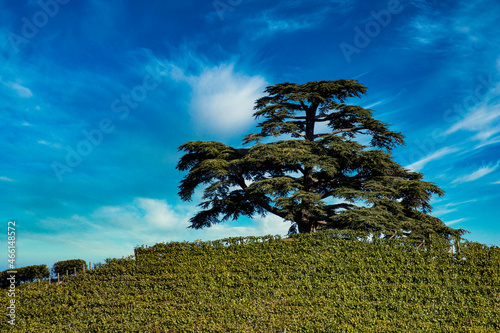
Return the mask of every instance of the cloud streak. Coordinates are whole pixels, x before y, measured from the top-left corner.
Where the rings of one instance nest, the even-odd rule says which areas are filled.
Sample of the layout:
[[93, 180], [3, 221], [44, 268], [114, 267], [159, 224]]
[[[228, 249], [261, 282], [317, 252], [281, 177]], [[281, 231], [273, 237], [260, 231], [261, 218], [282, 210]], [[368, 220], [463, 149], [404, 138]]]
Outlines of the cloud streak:
[[459, 219], [454, 220], [446, 222], [444, 223], [448, 226], [449, 226], [459, 223], [469, 220], [466, 218], [461, 218]]
[[10, 182], [14, 182], [14, 180], [10, 178], [2, 176], [0, 176], [0, 181]]
[[496, 165], [490, 166], [485, 166], [481, 167], [477, 170], [467, 175], [462, 176], [454, 180], [453, 183], [460, 183], [471, 182], [479, 179], [495, 171], [500, 165], [500, 161], [495, 164]]
[[[471, 110], [464, 118], [450, 127], [445, 133], [445, 135], [449, 135], [458, 131], [463, 130], [472, 132], [476, 132], [476, 135], [471, 138], [474, 140], [485, 141], [500, 132], [500, 101], [495, 100], [491, 102], [487, 99], [482, 102]], [[497, 86], [490, 94], [490, 96], [493, 92], [500, 91], [500, 86]]]
[[445, 147], [438, 150], [415, 162], [411, 164], [406, 166], [406, 168], [415, 171], [419, 171], [424, 168], [425, 165], [433, 161], [443, 158], [443, 157], [458, 151], [460, 149], [453, 147]]
[[7, 87], [13, 90], [19, 97], [24, 98], [28, 98], [33, 97], [33, 93], [32, 92], [29, 88], [25, 87], [18, 83], [12, 82], [4, 82], [3, 84]]

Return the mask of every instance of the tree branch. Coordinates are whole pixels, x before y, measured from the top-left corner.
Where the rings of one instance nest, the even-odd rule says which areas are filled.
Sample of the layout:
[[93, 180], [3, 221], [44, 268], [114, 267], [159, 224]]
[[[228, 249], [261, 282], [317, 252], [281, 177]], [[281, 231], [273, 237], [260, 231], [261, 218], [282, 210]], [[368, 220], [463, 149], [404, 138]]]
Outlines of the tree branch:
[[310, 108], [309, 107], [305, 105], [303, 101], [299, 101], [299, 102], [305, 112], [306, 111]]
[[315, 138], [325, 136], [334, 135], [340, 133], [346, 132], [350, 132], [358, 130], [364, 129], [366, 128], [360, 127], [351, 127], [353, 128], [341, 129], [328, 133], [317, 134], [314, 136]]
[[291, 132], [301, 137], [305, 137], [305, 135], [297, 131], [293, 130], [291, 130]]
[[[276, 215], [284, 219], [285, 219], [286, 213], [281, 212], [277, 209], [266, 202], [262, 200], [258, 200], [256, 203], [264, 209], [271, 213]], [[238, 185], [246, 192], [248, 187], [245, 182], [243, 177], [239, 176], [235, 180]]]

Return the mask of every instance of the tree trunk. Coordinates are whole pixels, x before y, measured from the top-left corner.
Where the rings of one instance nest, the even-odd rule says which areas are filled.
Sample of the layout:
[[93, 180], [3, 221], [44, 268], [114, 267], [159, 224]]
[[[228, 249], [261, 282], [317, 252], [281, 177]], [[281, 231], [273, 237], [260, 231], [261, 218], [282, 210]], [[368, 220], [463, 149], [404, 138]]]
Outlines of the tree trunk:
[[[298, 225], [298, 229], [299, 233], [312, 233], [316, 232], [318, 227], [317, 223], [311, 222], [311, 217], [309, 213], [311, 202], [302, 202], [301, 204], [303, 208], [298, 219], [296, 219]], [[305, 138], [307, 141], [314, 142], [314, 137], [315, 117], [318, 103], [313, 100], [309, 108], [305, 109], [306, 113], [306, 119]], [[313, 184], [313, 167], [304, 167], [303, 176], [303, 190], [307, 192], [313, 192], [312, 188]]]
[[314, 233], [319, 229], [319, 225], [316, 223], [312, 223], [308, 221], [303, 221], [299, 223], [297, 223], [299, 233]]

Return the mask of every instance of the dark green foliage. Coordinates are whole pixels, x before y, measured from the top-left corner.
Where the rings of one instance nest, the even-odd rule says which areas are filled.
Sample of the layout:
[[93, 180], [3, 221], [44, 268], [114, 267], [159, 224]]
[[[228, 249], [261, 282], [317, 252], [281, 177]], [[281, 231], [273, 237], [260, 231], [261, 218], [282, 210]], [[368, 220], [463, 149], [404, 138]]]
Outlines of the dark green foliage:
[[9, 269], [10, 270], [7, 270], [0, 272], [0, 288], [4, 288], [9, 286], [11, 282], [8, 280], [7, 280], [12, 274], [7, 273], [7, 271], [13, 271]]
[[[14, 275], [15, 277], [15, 284], [18, 285], [23, 282], [34, 282], [32, 281], [48, 278], [50, 274], [48, 267], [45, 265], [31, 265], [33, 266], [28, 266], [12, 269], [7, 270], [0, 273], [0, 286], [3, 288], [10, 286], [10, 281], [6, 279]], [[17, 273], [7, 273], [10, 272], [14, 271]]]
[[32, 282], [36, 280], [48, 278], [50, 274], [48, 267], [45, 265], [34, 265], [30, 266], [27, 266], [22, 268], [18, 270], [19, 278], [20, 276], [21, 281], [26, 282]]
[[[17, 332], [281, 332], [285, 329], [289, 332], [500, 332], [500, 248], [462, 241], [460, 253], [449, 254], [450, 245], [436, 240], [431, 248], [423, 246], [418, 249], [406, 238], [390, 239], [370, 238], [366, 233], [328, 230], [310, 234], [300, 234], [287, 241], [274, 236], [223, 239], [218, 241], [206, 242], [158, 244], [149, 248], [135, 248], [137, 259], [111, 259], [98, 268], [68, 279], [65, 283], [58, 285], [48, 283], [21, 285], [16, 293], [16, 327], [12, 327], [4, 320], [0, 322], [0, 331]], [[0, 293], [0, 302], [7, 305], [8, 299], [6, 293]]]
[[[410, 172], [392, 160], [391, 149], [397, 145], [403, 144], [403, 134], [389, 130], [389, 125], [373, 118], [372, 111], [355, 105], [345, 104], [347, 99], [362, 96], [367, 89], [357, 82], [350, 80], [333, 81], [316, 81], [301, 85], [290, 83], [277, 84], [266, 89], [267, 96], [256, 101], [254, 117], [264, 120], [259, 123], [260, 133], [246, 135], [244, 143], [254, 143], [251, 148], [234, 148], [219, 142], [209, 141], [195, 141], [184, 144], [179, 149], [186, 153], [179, 161], [177, 168], [188, 173], [181, 183], [179, 194], [183, 200], [191, 200], [197, 186], [206, 186], [200, 211], [190, 220], [192, 228], [201, 228], [242, 216], [264, 215], [271, 213], [291, 222], [301, 232], [313, 232], [323, 227], [350, 230], [362, 230], [429, 240], [436, 236], [451, 238], [460, 237], [465, 230], [448, 228], [440, 219], [430, 216], [431, 208], [429, 202], [433, 195], [444, 195], [443, 191], [433, 183], [424, 181], [422, 173]], [[369, 138], [369, 145], [363, 145], [357, 142], [363, 135]], [[279, 136], [291, 137], [286, 140], [269, 140]], [[318, 132], [318, 127], [324, 128], [324, 132]]]
[[67, 273], [72, 274], [74, 274], [75, 266], [77, 272], [82, 272], [86, 266], [86, 262], [84, 260], [80, 259], [71, 259], [73, 260], [68, 260], [56, 262], [53, 266], [52, 271], [53, 274], [56, 275], [59, 273], [61, 275], [66, 275]]

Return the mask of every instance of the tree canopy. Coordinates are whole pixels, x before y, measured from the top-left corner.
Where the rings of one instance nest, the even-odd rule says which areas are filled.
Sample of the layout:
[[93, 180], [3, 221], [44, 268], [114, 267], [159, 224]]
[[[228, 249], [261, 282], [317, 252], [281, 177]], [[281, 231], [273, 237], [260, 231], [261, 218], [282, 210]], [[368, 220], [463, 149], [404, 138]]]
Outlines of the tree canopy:
[[267, 87], [264, 96], [256, 101], [254, 117], [259, 120], [260, 132], [246, 135], [242, 142], [250, 148], [234, 148], [222, 143], [213, 141], [191, 141], [180, 146], [179, 150], [185, 152], [176, 167], [181, 171], [189, 171], [180, 184], [179, 194], [182, 200], [191, 201], [196, 188], [204, 186], [203, 200], [198, 206], [202, 209], [190, 219], [190, 227], [197, 229], [243, 216], [274, 214], [291, 223], [291, 231], [313, 232], [321, 228], [332, 228], [381, 232], [387, 235], [403, 235], [418, 239], [429, 238], [433, 235], [460, 236], [465, 230], [447, 227], [440, 219], [429, 214], [432, 208], [429, 202], [433, 195], [443, 196], [443, 191], [433, 183], [424, 181], [422, 173], [412, 172], [393, 161], [392, 148], [405, 143], [403, 134], [389, 130], [389, 125], [374, 118], [372, 110], [346, 103], [348, 99], [358, 98], [366, 93], [366, 87], [354, 80], [311, 81], [305, 84], [283, 83]]

